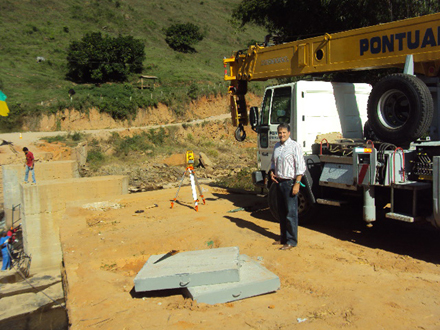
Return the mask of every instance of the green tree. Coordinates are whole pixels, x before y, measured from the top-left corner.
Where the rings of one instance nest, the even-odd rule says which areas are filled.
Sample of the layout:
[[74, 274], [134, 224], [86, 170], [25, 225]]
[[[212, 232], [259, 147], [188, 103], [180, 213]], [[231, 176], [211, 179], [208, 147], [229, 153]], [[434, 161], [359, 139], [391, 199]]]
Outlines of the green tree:
[[242, 0], [240, 4], [234, 9], [232, 17], [243, 26], [248, 23], [254, 23], [267, 29], [269, 33], [282, 37], [284, 41], [289, 41], [326, 33], [330, 33], [362, 27], [401, 19], [423, 15], [440, 11], [440, 2], [435, 0], [317, 0]]
[[174, 24], [169, 27], [165, 30], [166, 37], [165, 40], [170, 47], [174, 50], [185, 53], [192, 53], [197, 51], [192, 46], [203, 40], [204, 34], [200, 31], [200, 27], [192, 23], [186, 23], [184, 24]]
[[131, 36], [118, 36], [116, 39], [108, 36], [102, 36], [100, 32], [87, 34], [80, 41], [73, 41], [69, 46], [67, 59], [68, 63], [68, 72], [67, 76], [74, 81], [83, 82], [125, 81], [130, 73], [138, 73], [142, 71], [143, 65], [145, 58], [144, 44], [140, 41], [135, 39]]

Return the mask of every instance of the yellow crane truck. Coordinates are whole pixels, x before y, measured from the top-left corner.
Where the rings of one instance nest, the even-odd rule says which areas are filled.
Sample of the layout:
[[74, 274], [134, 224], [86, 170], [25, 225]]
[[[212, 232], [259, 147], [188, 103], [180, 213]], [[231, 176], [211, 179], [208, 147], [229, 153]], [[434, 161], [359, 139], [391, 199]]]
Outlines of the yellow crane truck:
[[[299, 195], [299, 221], [310, 220], [319, 204], [341, 206], [359, 201], [363, 203], [363, 218], [369, 225], [382, 215], [386, 218], [407, 222], [428, 221], [438, 229], [440, 226], [440, 13], [428, 15], [286, 43], [272, 44], [268, 37], [264, 43], [250, 46], [247, 50], [234, 52], [232, 56], [223, 60], [225, 67], [225, 80], [230, 81], [229, 91], [232, 122], [237, 128], [235, 135], [241, 142], [246, 136], [243, 126], [250, 125], [258, 134], [258, 171], [253, 173], [254, 184], [261, 186], [268, 185], [267, 178], [273, 147], [278, 139], [276, 129], [281, 122], [291, 123], [291, 137], [302, 144], [308, 168]], [[315, 81], [299, 81], [266, 88], [261, 108], [251, 107], [248, 113], [245, 97], [248, 83], [254, 81], [355, 70], [370, 70], [379, 68], [400, 68], [403, 72], [388, 75], [374, 85]], [[278, 218], [275, 191], [269, 186], [269, 204], [273, 215]]]

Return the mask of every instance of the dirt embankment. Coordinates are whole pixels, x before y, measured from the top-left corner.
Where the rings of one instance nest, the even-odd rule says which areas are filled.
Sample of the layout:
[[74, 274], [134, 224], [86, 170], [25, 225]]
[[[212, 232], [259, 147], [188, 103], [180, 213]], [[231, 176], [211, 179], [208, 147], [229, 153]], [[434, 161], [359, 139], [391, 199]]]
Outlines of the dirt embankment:
[[[149, 126], [154, 125], [163, 125], [201, 119], [228, 113], [229, 111], [229, 99], [227, 96], [210, 98], [203, 97], [193, 102], [189, 105], [188, 110], [183, 117], [177, 115], [165, 105], [159, 104], [156, 108], [140, 109], [136, 117], [130, 120], [119, 121], [115, 120], [105, 113], [101, 113], [93, 108], [86, 112], [80, 112], [73, 110], [65, 110], [56, 114], [48, 115], [44, 115], [36, 119], [32, 117], [25, 119], [23, 129], [25, 131], [36, 131], [40, 132], [47, 131], [77, 131], [101, 129], [124, 128]], [[261, 98], [251, 94], [247, 94], [248, 105], [259, 106], [261, 102]]]

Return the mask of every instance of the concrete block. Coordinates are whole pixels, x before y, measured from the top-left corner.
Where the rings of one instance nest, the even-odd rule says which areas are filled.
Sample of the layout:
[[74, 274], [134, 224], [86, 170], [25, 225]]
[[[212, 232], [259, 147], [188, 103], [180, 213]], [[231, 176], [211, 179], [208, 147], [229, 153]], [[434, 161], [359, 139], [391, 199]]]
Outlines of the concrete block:
[[23, 222], [23, 243], [25, 253], [31, 257], [30, 270], [29, 269], [30, 274], [34, 274], [38, 272], [60, 269], [62, 258], [62, 253], [59, 235], [59, 224], [62, 214], [60, 212], [53, 214], [39, 214], [26, 216]]
[[37, 181], [37, 185], [21, 184], [22, 198], [22, 212], [25, 216], [30, 215], [44, 213], [50, 213], [60, 211], [64, 211], [66, 203], [72, 201], [100, 198], [104, 198], [108, 196], [112, 196], [128, 194], [128, 176], [103, 176], [99, 177], [91, 177], [75, 179], [76, 178], [41, 181]]
[[21, 184], [22, 202], [22, 220], [24, 251], [32, 257], [31, 268], [31, 273], [44, 270], [59, 268], [62, 259], [62, 255], [59, 234], [59, 223], [68, 202], [83, 199], [94, 199], [99, 198], [103, 199], [109, 196], [128, 194], [128, 176], [106, 176], [104, 177], [92, 177], [75, 179], [75, 178], [59, 180], [38, 181], [36, 185], [25, 184]]
[[230, 302], [276, 291], [280, 288], [280, 282], [279, 277], [274, 274], [246, 255], [240, 255], [239, 259], [241, 264], [240, 273], [240, 282], [190, 287], [185, 289], [190, 297], [200, 303], [214, 304]]
[[48, 161], [53, 160], [54, 156], [52, 152], [38, 152], [34, 154], [36, 162], [37, 161]]
[[182, 252], [161, 260], [166, 254], [154, 255], [149, 258], [134, 280], [135, 289], [138, 292], [165, 289], [180, 288], [192, 286], [231, 282], [236, 282], [240, 280], [238, 256], [239, 258], [239, 251], [238, 247], [221, 248], [205, 250]]

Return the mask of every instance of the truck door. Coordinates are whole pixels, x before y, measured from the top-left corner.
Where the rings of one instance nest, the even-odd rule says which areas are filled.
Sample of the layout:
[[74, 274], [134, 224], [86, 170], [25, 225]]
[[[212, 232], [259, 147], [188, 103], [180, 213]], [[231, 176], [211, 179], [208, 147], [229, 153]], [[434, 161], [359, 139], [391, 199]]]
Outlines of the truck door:
[[272, 89], [266, 89], [262, 105], [260, 116], [260, 124], [258, 134], [258, 161], [259, 169], [263, 170], [267, 173], [270, 167], [271, 152], [269, 150], [269, 124], [270, 110], [270, 106], [272, 99]]
[[277, 131], [277, 126], [281, 123], [290, 123], [291, 119], [291, 109], [292, 87], [291, 85], [265, 89], [266, 91], [263, 101], [260, 118], [260, 124], [258, 144], [258, 156], [260, 164], [260, 169], [267, 172], [270, 168], [270, 164], [273, 150], [275, 143], [279, 141]]

